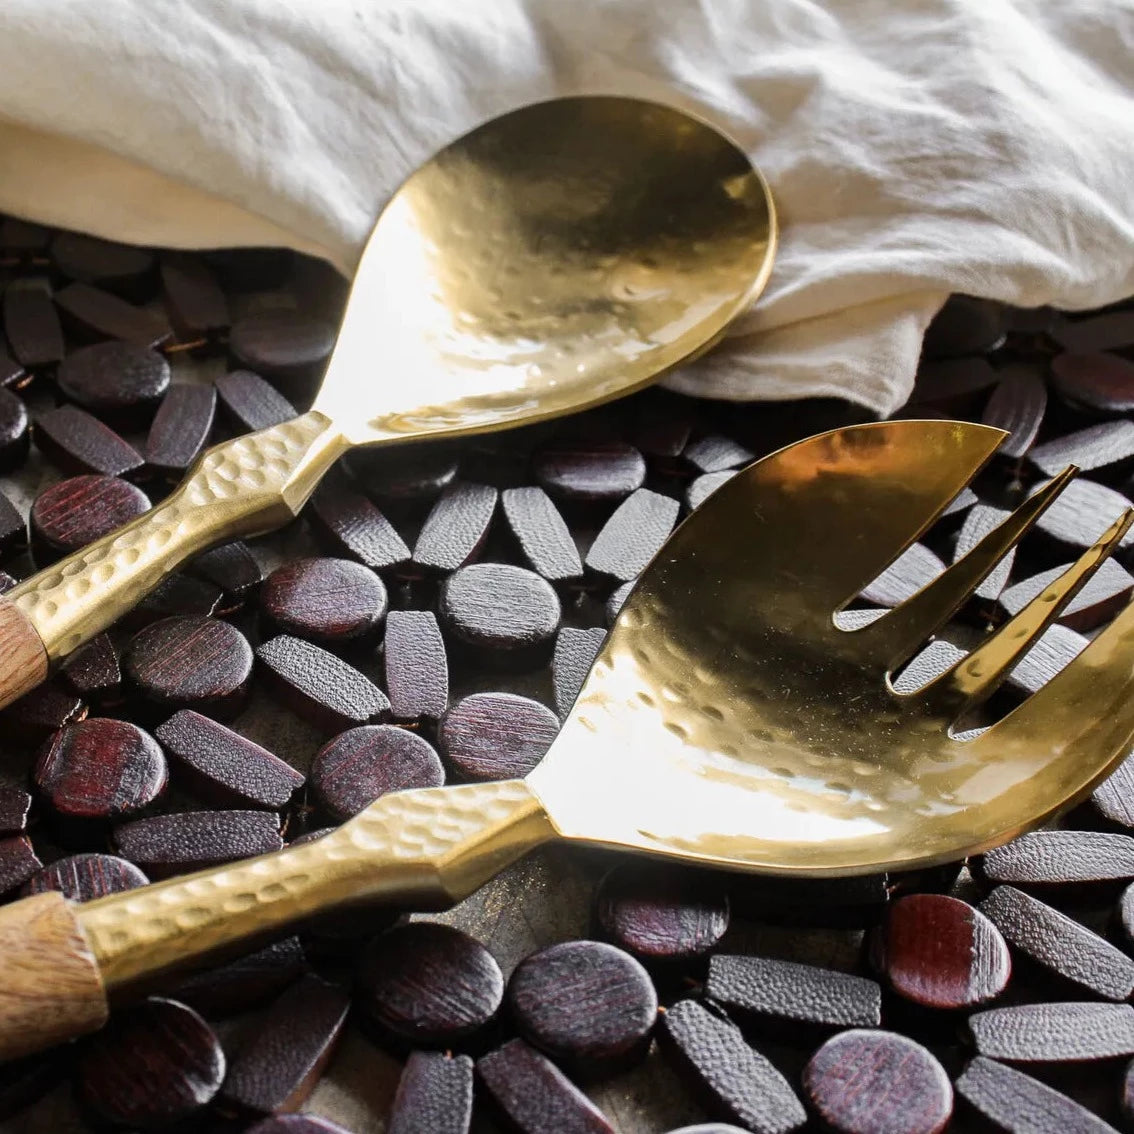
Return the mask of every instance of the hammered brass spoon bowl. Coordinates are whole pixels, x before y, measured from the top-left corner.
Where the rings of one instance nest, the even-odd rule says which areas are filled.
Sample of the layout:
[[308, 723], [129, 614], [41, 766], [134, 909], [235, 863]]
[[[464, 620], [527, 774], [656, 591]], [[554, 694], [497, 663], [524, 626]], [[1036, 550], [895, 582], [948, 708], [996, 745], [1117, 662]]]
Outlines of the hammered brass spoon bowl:
[[166, 972], [234, 951], [313, 916], [364, 902], [395, 901], [416, 908], [436, 908], [460, 899], [534, 846], [553, 840], [626, 849], [688, 862], [781, 875], [837, 875], [917, 867], [955, 859], [1007, 841], [1082, 797], [1129, 752], [1134, 732], [1134, 606], [1127, 609], [1076, 660], [1012, 713], [973, 739], [954, 737], [952, 727], [990, 693], [1125, 535], [1132, 515], [1124, 515], [1058, 580], [957, 664], [915, 693], [897, 693], [890, 678], [945, 622], [1054, 499], [1072, 473], [1057, 476], [936, 580], [889, 613], [852, 633], [835, 616], [934, 520], [1005, 436], [989, 427], [941, 421], [902, 421], [837, 429], [773, 453], [725, 484], [682, 524], [643, 573], [606, 640], [565, 725], [543, 761], [526, 780], [458, 785], [389, 794], [319, 841], [75, 906], [52, 892], [0, 907], [0, 1056], [17, 1055], [102, 1025], [109, 996], [146, 988]]
[[676, 109], [629, 98], [579, 96], [529, 106], [492, 120], [451, 144], [410, 177], [382, 211], [362, 256], [332, 357], [312, 409], [293, 421], [216, 446], [203, 455], [174, 494], [145, 515], [21, 583], [0, 601], [0, 707], [41, 682], [52, 665], [116, 620], [187, 558], [223, 540], [261, 533], [293, 519], [332, 463], [352, 447], [469, 434], [525, 424], [582, 409], [633, 391], [716, 342], [733, 316], [754, 300], [769, 276], [776, 240], [775, 214], [766, 185], [742, 151], [714, 128]]

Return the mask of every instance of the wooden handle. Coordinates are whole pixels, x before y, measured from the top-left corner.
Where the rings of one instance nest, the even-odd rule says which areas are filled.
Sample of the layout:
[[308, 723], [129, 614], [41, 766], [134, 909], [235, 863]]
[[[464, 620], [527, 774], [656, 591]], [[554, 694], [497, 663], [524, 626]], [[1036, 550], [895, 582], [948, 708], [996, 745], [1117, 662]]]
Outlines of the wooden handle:
[[48, 656], [41, 638], [27, 617], [8, 599], [0, 597], [0, 706], [9, 704], [42, 682], [48, 673]]
[[99, 970], [74, 906], [57, 893], [48, 892], [0, 907], [0, 1061], [28, 1054], [102, 1027], [108, 1016], [107, 997]]

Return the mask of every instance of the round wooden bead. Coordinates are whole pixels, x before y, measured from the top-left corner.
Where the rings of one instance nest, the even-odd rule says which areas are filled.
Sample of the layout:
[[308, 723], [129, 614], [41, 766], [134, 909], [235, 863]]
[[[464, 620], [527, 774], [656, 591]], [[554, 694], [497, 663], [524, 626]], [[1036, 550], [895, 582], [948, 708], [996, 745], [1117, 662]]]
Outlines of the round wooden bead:
[[453, 446], [443, 443], [410, 447], [362, 449], [351, 455], [349, 461], [350, 467], [369, 496], [388, 514], [401, 516], [426, 507], [456, 480], [459, 467], [459, 453]]
[[1001, 933], [985, 915], [961, 900], [944, 895], [927, 893], [906, 895], [890, 903], [886, 916], [871, 944], [872, 961], [898, 995], [926, 1007], [949, 1010], [970, 1008], [995, 998], [1005, 989], [1011, 972], [1010, 954]]
[[645, 460], [636, 448], [622, 441], [589, 440], [576, 442], [560, 441], [540, 451], [534, 458], [533, 470], [540, 485], [555, 499], [567, 504], [615, 503], [641, 487], [645, 481], [646, 469]]
[[89, 474], [60, 481], [48, 487], [37, 496], [31, 507], [30, 524], [37, 561], [47, 562], [85, 546], [142, 514], [150, 508], [150, 501], [139, 488], [115, 477]]
[[560, 603], [554, 588], [535, 572], [515, 566], [497, 563], [485, 563], [464, 567], [454, 572], [442, 586], [439, 599], [439, 617], [443, 629], [455, 647], [461, 648], [476, 662], [523, 668], [540, 664], [549, 656], [561, 615]]
[[43, 868], [24, 885], [20, 895], [27, 896], [48, 891], [59, 891], [70, 901], [91, 901], [109, 894], [128, 890], [148, 884], [149, 879], [139, 868], [126, 860], [113, 855], [100, 853], [83, 853], [60, 859]]
[[22, 464], [28, 453], [30, 442], [28, 413], [23, 401], [9, 390], [0, 388], [0, 471], [10, 471]]
[[169, 1129], [173, 1123], [186, 1119], [206, 1106], [222, 1086], [226, 1067], [224, 1054], [216, 1034], [198, 1014], [179, 1002], [152, 997], [141, 1004], [115, 1015], [110, 1024], [87, 1044], [76, 1066], [75, 1085], [78, 1101], [99, 1120], [115, 1125], [146, 1129]]
[[147, 299], [153, 290], [156, 261], [154, 252], [150, 249], [106, 240], [75, 231], [60, 231], [53, 239], [50, 247], [51, 257], [59, 271], [69, 279], [97, 286], [135, 300]]
[[329, 355], [335, 343], [336, 329], [331, 323], [287, 308], [270, 308], [246, 315], [233, 322], [230, 332], [229, 349], [235, 363], [271, 379], [282, 381], [302, 380], [314, 376]]
[[67, 355], [58, 367], [57, 382], [63, 395], [116, 428], [124, 429], [139, 428], [150, 420], [170, 385], [170, 367], [164, 356], [138, 343], [118, 341], [108, 341], [79, 348]]
[[379, 629], [386, 616], [388, 603], [385, 585], [377, 574], [361, 564], [345, 559], [314, 557], [302, 559], [283, 565], [269, 575], [263, 586], [260, 599], [262, 612], [279, 631], [325, 644], [349, 642], [372, 635]]
[[132, 817], [155, 802], [167, 785], [168, 770], [164, 754], [154, 738], [131, 722], [105, 718], [93, 718], [61, 728], [41, 752], [33, 773], [35, 788], [64, 829], [78, 827], [79, 835], [88, 832], [92, 824], [104, 824]]
[[450, 1046], [481, 1030], [495, 1017], [503, 998], [504, 978], [494, 957], [478, 940], [454, 928], [436, 923], [418, 922], [393, 928], [373, 940], [361, 958], [358, 975], [361, 1009], [388, 1036], [420, 1046]]
[[416, 733], [391, 725], [370, 725], [350, 729], [331, 740], [317, 754], [311, 768], [309, 781], [318, 806], [335, 822], [344, 822], [378, 798], [389, 793], [413, 788], [436, 787], [444, 783], [444, 769], [434, 749]]
[[221, 720], [235, 716], [245, 704], [249, 690], [253, 663], [252, 649], [243, 634], [231, 624], [213, 618], [174, 616], [153, 623], [134, 636], [123, 655], [123, 668], [130, 686], [152, 709], [170, 712], [189, 707]]
[[441, 718], [438, 735], [439, 750], [446, 763], [462, 778], [475, 781], [485, 781], [524, 777], [536, 767], [558, 734], [560, 722], [554, 713], [539, 702], [510, 693], [488, 692], [472, 694], [454, 705]]
[[611, 870], [601, 881], [595, 896], [595, 918], [602, 935], [647, 963], [686, 962], [705, 956], [719, 943], [729, 925], [729, 900], [724, 886], [711, 875], [670, 867], [626, 863]]
[[658, 1009], [657, 994], [647, 972], [633, 956], [602, 942], [582, 940], [559, 943], [531, 954], [516, 969], [507, 988], [508, 1003], [519, 1032], [529, 1042], [583, 1075], [621, 1070], [646, 1055]]
[[948, 1076], [936, 1058], [922, 1046], [897, 1033], [878, 1030], [856, 1029], [841, 1033], [826, 1042], [811, 1059], [803, 1072], [803, 1086], [807, 1099], [826, 1127], [841, 1134], [935, 1134], [945, 1128], [951, 1118], [953, 1093]]

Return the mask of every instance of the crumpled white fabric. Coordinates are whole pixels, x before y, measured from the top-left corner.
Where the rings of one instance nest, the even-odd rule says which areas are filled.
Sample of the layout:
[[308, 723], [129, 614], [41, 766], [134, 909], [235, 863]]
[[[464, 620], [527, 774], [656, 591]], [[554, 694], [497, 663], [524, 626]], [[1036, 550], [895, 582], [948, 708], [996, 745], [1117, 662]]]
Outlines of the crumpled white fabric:
[[381, 204], [410, 170], [449, 139], [502, 110], [562, 93], [621, 93], [663, 100], [700, 113], [732, 133], [770, 180], [782, 218], [782, 244], [769, 289], [719, 349], [669, 378], [682, 391], [738, 399], [841, 395], [885, 414], [903, 401], [912, 382], [924, 327], [951, 290], [1022, 304], [1096, 307], [1134, 291], [1134, 6], [1119, 0], [101, 0], [3, 0], [0, 4], [0, 210], [117, 239], [181, 247], [282, 243], [324, 256], [349, 273]]

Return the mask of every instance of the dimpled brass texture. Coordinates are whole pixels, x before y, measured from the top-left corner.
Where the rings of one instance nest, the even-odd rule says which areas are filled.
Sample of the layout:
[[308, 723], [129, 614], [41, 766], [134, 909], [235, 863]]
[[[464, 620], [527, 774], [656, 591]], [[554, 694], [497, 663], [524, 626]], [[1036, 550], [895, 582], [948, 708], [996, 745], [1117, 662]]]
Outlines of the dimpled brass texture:
[[[775, 214], [766, 186], [743, 152], [713, 127], [675, 109], [633, 98], [582, 97], [553, 100], [507, 113], [453, 142], [409, 178], [381, 212], [361, 259], [334, 350], [313, 409], [293, 421], [225, 443], [204, 453], [174, 496], [140, 519], [23, 582], [9, 595], [54, 662], [113, 622], [184, 560], [215, 543], [276, 528], [296, 515], [330, 465], [353, 445], [374, 445], [500, 429], [573, 412], [633, 391], [715, 343], [732, 317], [751, 303], [769, 276], [776, 239]], [[0, 655], [0, 691], [5, 667], [16, 663]]]

